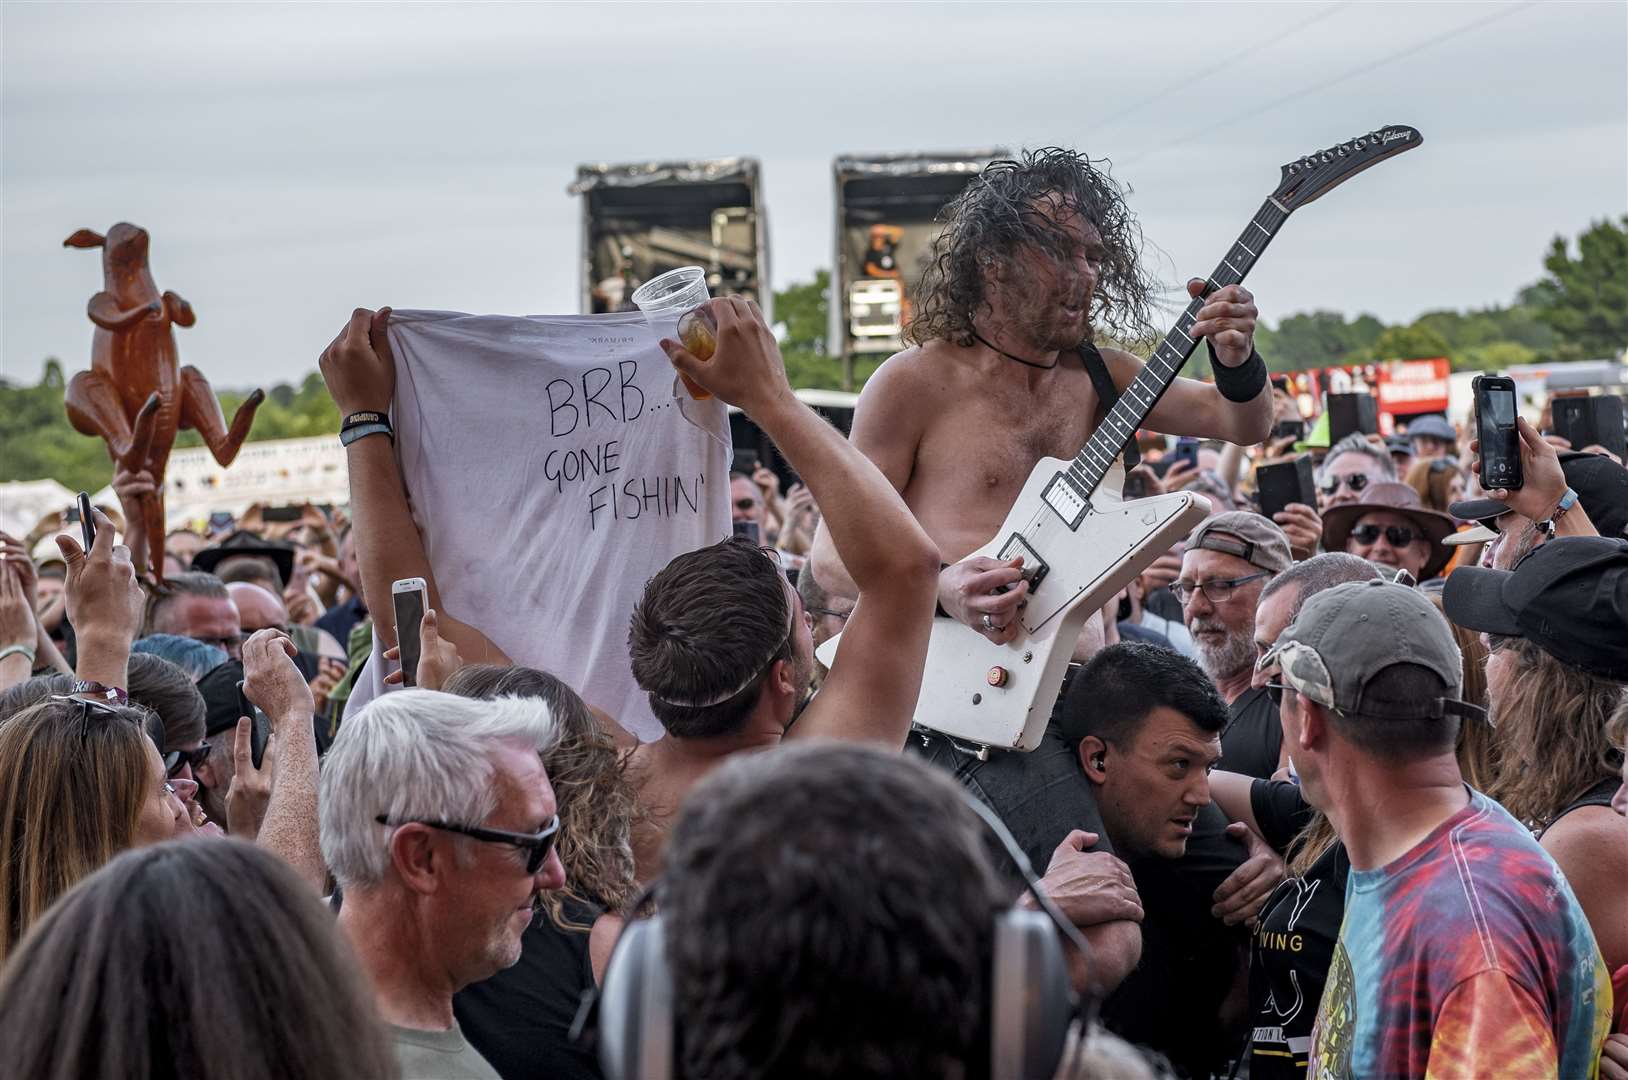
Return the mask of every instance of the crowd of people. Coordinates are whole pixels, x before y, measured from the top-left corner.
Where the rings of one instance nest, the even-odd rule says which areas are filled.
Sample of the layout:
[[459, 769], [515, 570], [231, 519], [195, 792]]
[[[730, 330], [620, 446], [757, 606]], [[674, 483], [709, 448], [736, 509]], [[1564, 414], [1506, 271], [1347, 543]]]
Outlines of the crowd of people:
[[[1139, 368], [1100, 332], [1145, 316], [1149, 292], [1120, 193], [1081, 157], [1054, 150], [994, 165], [949, 208], [912, 325], [918, 342], [876, 373], [846, 438], [792, 395], [771, 329], [747, 300], [712, 300], [717, 350], [706, 362], [663, 340], [674, 368], [758, 424], [796, 483], [755, 462], [729, 478], [734, 537], [672, 558], [624, 615], [630, 670], [666, 735], [641, 742], [556, 674], [510, 663], [470, 611], [445, 611], [388, 436], [394, 374], [385, 311], [358, 310], [319, 360], [338, 409], [384, 430], [346, 440], [352, 493], [348, 507], [253, 508], [209, 532], [173, 531], [158, 581], [117, 514], [96, 510], [92, 544], [58, 518], [0, 546], [0, 1045], [15, 1076], [572, 1078], [1593, 1076], [1628, 1078], [1628, 472], [1602, 447], [1572, 449], [1521, 420], [1522, 488], [1481, 490], [1476, 441], [1435, 416], [1394, 437], [1354, 434], [1325, 447], [1271, 433], [1300, 406], [1267, 376], [1253, 345], [1255, 299], [1239, 285], [1209, 292], [1190, 331], [1209, 342], [1215, 381], [1177, 380], [1146, 414], [1146, 429], [1203, 440], [1190, 457], [1150, 434], [1128, 451], [1127, 491], [1197, 491], [1213, 512], [1088, 619], [1039, 747], [1023, 753], [966, 745], [917, 712], [934, 625], [957, 619], [997, 646], [1022, 641], [1025, 606], [1045, 585], [982, 550], [1041, 457], [1073, 457]], [[349, 701], [365, 666], [398, 659], [391, 582], [416, 575], [428, 585], [414, 686]], [[1315, 461], [1315, 493], [1264, 516], [1257, 470], [1307, 454]], [[118, 475], [124, 518], [136, 520], [151, 477]], [[829, 668], [815, 650], [841, 635]]]

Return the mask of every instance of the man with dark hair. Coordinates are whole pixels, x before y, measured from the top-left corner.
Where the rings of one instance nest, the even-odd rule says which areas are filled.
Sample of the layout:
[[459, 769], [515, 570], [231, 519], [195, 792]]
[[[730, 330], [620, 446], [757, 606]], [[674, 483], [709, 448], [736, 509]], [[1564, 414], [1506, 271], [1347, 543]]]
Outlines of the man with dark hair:
[[224, 649], [232, 659], [241, 659], [242, 636], [238, 612], [224, 583], [211, 572], [190, 571], [167, 577], [149, 599], [144, 634], [167, 633], [187, 637]]
[[[1029, 588], [1015, 562], [968, 556], [992, 540], [1040, 458], [1073, 458], [1143, 364], [1127, 352], [1092, 343], [1106, 333], [1128, 340], [1147, 336], [1154, 285], [1140, 267], [1138, 228], [1117, 184], [1087, 159], [1071, 151], [1050, 148], [990, 164], [943, 212], [944, 228], [933, 246], [909, 330], [916, 344], [886, 361], [867, 383], [854, 417], [851, 441], [882, 470], [950, 563], [939, 576], [938, 602], [946, 613], [1004, 644], [1022, 631], [1016, 614]], [[1264, 365], [1252, 347], [1257, 311], [1251, 293], [1235, 284], [1211, 293], [1188, 332], [1210, 343], [1215, 384], [1177, 378], [1149, 414], [1146, 426], [1164, 432], [1253, 444], [1266, 438], [1274, 410]], [[823, 524], [813, 549], [813, 568], [825, 587], [851, 597], [854, 583]], [[1101, 620], [1090, 619], [1081, 638], [1086, 655], [1102, 644]], [[1187, 290], [1198, 297], [1206, 285], [1194, 278]]]
[[717, 325], [717, 351], [702, 363], [671, 340], [661, 342], [677, 369], [727, 403], [738, 405], [770, 436], [816, 497], [865, 597], [849, 621], [843, 649], [819, 693], [802, 711], [814, 664], [808, 615], [773, 553], [737, 537], [677, 557], [649, 581], [631, 619], [629, 642], [632, 671], [668, 737], [636, 747], [629, 770], [650, 819], [633, 837], [641, 880], [658, 873], [667, 824], [696, 782], [734, 752], [773, 747], [784, 739], [822, 737], [874, 742], [897, 750], [905, 740], [918, 694], [931, 618], [938, 562], [936, 549], [876, 467], [792, 393], [775, 340], [754, 304], [731, 297], [707, 305]]
[[1411, 588], [1378, 581], [1340, 585], [1311, 597], [1269, 655], [1281, 665], [1284, 737], [1307, 800], [1327, 813], [1351, 863], [1344, 920], [1312, 1036], [1309, 1075], [1319, 1077], [1456, 1075], [1593, 1076], [1608, 1023], [1608, 976], [1588, 923], [1563, 875], [1530, 833], [1498, 805], [1464, 785], [1454, 753], [1460, 718], [1480, 714], [1461, 700], [1462, 660], [1448, 624], [1426, 598]]
[[1268, 581], [1259, 596], [1254, 617], [1254, 635], [1255, 657], [1251, 687], [1263, 691], [1276, 675], [1276, 667], [1262, 667], [1259, 662], [1274, 646], [1282, 632], [1297, 615], [1307, 598], [1340, 584], [1381, 579], [1380, 572], [1367, 560], [1345, 552], [1328, 552], [1295, 564]]
[[661, 896], [673, 982], [679, 1076], [723, 1080], [982, 1076], [988, 1072], [995, 918], [1012, 904], [1012, 893], [990, 862], [988, 833], [951, 779], [899, 755], [828, 743], [801, 746], [727, 763], [697, 787], [674, 826]]
[[[1244, 972], [1242, 923], [1252, 905], [1262, 901], [1281, 877], [1281, 865], [1272, 861], [1272, 872], [1257, 866], [1220, 894], [1216, 890], [1239, 867], [1243, 852], [1230, 836], [1226, 818], [1211, 805], [1207, 773], [1221, 755], [1220, 733], [1228, 721], [1228, 707], [1195, 662], [1161, 647], [1136, 642], [1106, 647], [1076, 674], [1062, 704], [1060, 729], [1073, 750], [1078, 772], [1094, 794], [1107, 838], [1129, 865], [1146, 912], [1142, 923], [1142, 958], [1137, 968], [1104, 1003], [1104, 1024], [1127, 1039], [1162, 1051], [1187, 1074], [1206, 1075], [1213, 1069], [1225, 1070], [1227, 1054], [1235, 1045], [1228, 1029], [1236, 1018], [1226, 1002]], [[1168, 1024], [1168, 1016], [1175, 1012], [1184, 1018], [1181, 1025]], [[1244, 838], [1248, 830], [1234, 825], [1231, 835]]]
[[1292, 567], [1291, 544], [1281, 528], [1261, 515], [1243, 510], [1216, 515], [1197, 527], [1188, 539], [1179, 579], [1171, 587], [1183, 607], [1184, 619], [1198, 649], [1198, 662], [1230, 707], [1230, 718], [1221, 739], [1226, 770], [1257, 777], [1269, 777], [1279, 766], [1282, 739], [1276, 709], [1263, 689], [1250, 685], [1255, 657], [1254, 617], [1258, 598], [1272, 578]]

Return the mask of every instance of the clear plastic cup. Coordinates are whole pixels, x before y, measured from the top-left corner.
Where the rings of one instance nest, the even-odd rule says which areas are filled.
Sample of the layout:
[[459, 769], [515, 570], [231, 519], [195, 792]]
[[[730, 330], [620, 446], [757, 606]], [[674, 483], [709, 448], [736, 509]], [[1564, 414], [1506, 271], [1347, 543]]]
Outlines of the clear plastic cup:
[[[658, 337], [667, 336], [677, 337], [693, 355], [702, 360], [710, 359], [716, 346], [711, 325], [704, 312], [694, 311], [710, 299], [706, 283], [706, 271], [700, 266], [685, 266], [662, 274], [646, 282], [634, 291], [631, 298]], [[703, 400], [711, 397], [711, 393], [679, 373], [693, 400]]]

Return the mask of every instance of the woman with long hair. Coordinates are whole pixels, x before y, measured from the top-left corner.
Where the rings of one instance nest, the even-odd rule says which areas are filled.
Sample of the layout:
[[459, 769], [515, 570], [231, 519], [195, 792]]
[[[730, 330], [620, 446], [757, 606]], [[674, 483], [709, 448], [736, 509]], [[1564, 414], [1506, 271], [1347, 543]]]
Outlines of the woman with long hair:
[[[1532, 826], [1543, 846], [1561, 867], [1585, 911], [1607, 966], [1620, 986], [1628, 986], [1628, 893], [1622, 888], [1628, 868], [1628, 822], [1610, 807], [1622, 782], [1623, 748], [1611, 736], [1613, 718], [1628, 704], [1628, 684], [1594, 675], [1556, 658], [1529, 639], [1494, 637], [1489, 673], [1493, 720], [1505, 760], [1492, 793], [1514, 816]], [[1617, 1025], [1628, 1023], [1628, 1012], [1619, 1009]]]
[[541, 910], [524, 933], [521, 959], [513, 966], [454, 995], [457, 1021], [472, 1045], [505, 1078], [589, 1078], [601, 1075], [595, 1057], [570, 1039], [569, 1032], [584, 991], [596, 985], [621, 926], [620, 914], [636, 896], [635, 868], [630, 836], [637, 811], [636, 792], [624, 776], [625, 757], [579, 695], [554, 675], [521, 666], [475, 665], [461, 668], [441, 685], [445, 692], [481, 699], [514, 696], [543, 698], [547, 703], [559, 733], [555, 748], [544, 756], [544, 765], [557, 800], [560, 827], [554, 842], [567, 876], [564, 889], [540, 894]]
[[140, 1077], [198, 1080], [320, 1080], [340, 1076], [387, 1078], [396, 1076], [394, 1057], [354, 958], [318, 897], [278, 858], [241, 841], [211, 839], [187, 844], [170, 843], [125, 853], [79, 883], [33, 927], [0, 979], [0, 1040], [9, 1074], [39, 1080], [91, 1080]]
[[0, 964], [4, 963], [24, 933], [65, 892], [123, 850], [163, 841], [192, 832], [184, 802], [196, 789], [190, 781], [168, 779], [156, 740], [162, 738], [162, 728], [154, 714], [138, 707], [122, 707], [78, 697], [52, 697], [0, 722], [0, 852], [0, 900], [5, 906], [0, 925]]

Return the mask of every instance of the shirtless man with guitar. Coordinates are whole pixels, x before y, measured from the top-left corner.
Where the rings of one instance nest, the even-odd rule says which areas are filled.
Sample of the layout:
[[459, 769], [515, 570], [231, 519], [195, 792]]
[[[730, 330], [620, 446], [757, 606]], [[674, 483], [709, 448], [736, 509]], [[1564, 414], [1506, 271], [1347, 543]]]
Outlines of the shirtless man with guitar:
[[[1281, 180], [1210, 276], [1187, 283], [1191, 301], [1145, 363], [1126, 352], [1092, 343], [1104, 331], [1129, 340], [1148, 339], [1151, 281], [1140, 267], [1139, 232], [1117, 185], [1074, 152], [1049, 148], [989, 165], [945, 211], [946, 226], [933, 248], [909, 335], [918, 344], [890, 358], [869, 381], [859, 401], [850, 438], [889, 478], [948, 563], [940, 574], [939, 605], [916, 722], [983, 746], [1031, 750], [1038, 744], [1068, 656], [1094, 653], [1102, 632], [1095, 608], [1206, 513], [1204, 500], [1188, 495], [1121, 502], [1117, 458], [1138, 427], [1250, 445], [1265, 439], [1273, 421], [1273, 404], [1264, 364], [1252, 348], [1258, 308], [1241, 281], [1292, 212], [1365, 168], [1420, 143], [1417, 130], [1393, 125], [1283, 165]], [[850, 594], [852, 585], [823, 533], [812, 551], [815, 577], [829, 591]], [[1201, 338], [1210, 346], [1214, 384], [1176, 377]]]
[[[1017, 637], [1016, 613], [1029, 588], [1017, 566], [988, 557], [966, 557], [993, 537], [1040, 458], [1072, 458], [1102, 418], [1103, 404], [1085, 363], [1099, 357], [1121, 391], [1144, 364], [1119, 348], [1092, 349], [1093, 334], [1104, 330], [1146, 336], [1152, 284], [1141, 269], [1138, 230], [1114, 183], [1073, 152], [1043, 149], [1018, 162], [995, 162], [948, 208], [949, 224], [935, 245], [910, 334], [917, 344], [890, 358], [866, 384], [855, 414], [851, 439], [889, 477], [950, 565], [941, 573], [939, 596], [942, 610], [1000, 645]], [[1253, 444], [1265, 438], [1273, 420], [1268, 384], [1247, 402], [1228, 401], [1213, 384], [1178, 378], [1148, 416], [1149, 426], [1164, 432]], [[1239, 284], [1211, 293], [1191, 333], [1210, 338], [1219, 364], [1235, 369], [1251, 360], [1257, 311], [1253, 296]], [[829, 590], [848, 593], [852, 586], [823, 531], [814, 548], [815, 577]], [[1091, 619], [1080, 644], [1089, 653], [1101, 644], [1101, 621]], [[1204, 283], [1195, 279], [1187, 287], [1196, 297]]]

